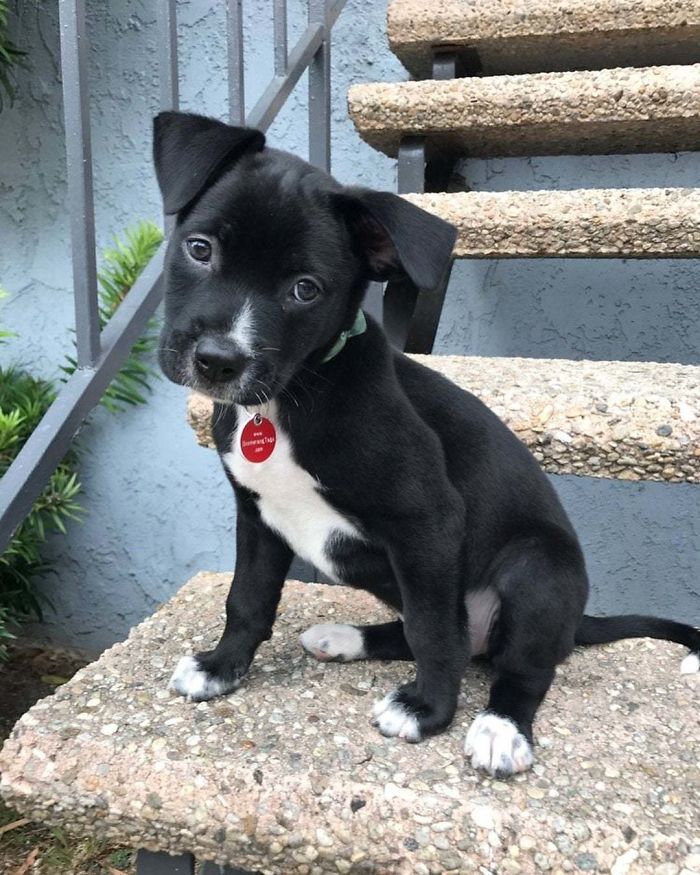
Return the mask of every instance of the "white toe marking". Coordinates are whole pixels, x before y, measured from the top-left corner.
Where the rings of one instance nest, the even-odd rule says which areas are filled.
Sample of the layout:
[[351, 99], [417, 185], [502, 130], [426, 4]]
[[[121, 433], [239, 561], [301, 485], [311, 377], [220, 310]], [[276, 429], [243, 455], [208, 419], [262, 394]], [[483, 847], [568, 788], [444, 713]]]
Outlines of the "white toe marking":
[[408, 712], [404, 706], [395, 702], [395, 690], [377, 702], [373, 706], [374, 725], [378, 727], [381, 733], [386, 736], [403, 738], [411, 742], [417, 742], [421, 740], [420, 729], [416, 717]]
[[518, 730], [517, 726], [509, 719], [485, 711], [478, 714], [468, 731], [465, 743], [465, 754], [471, 757], [472, 767], [485, 770], [493, 775], [508, 775], [529, 769], [533, 762], [532, 748], [527, 740]]
[[680, 667], [681, 674], [693, 674], [700, 671], [700, 654], [698, 653], [690, 652], [683, 660]]
[[227, 683], [214, 677], [201, 669], [195, 657], [191, 656], [183, 656], [179, 661], [169, 683], [169, 688], [190, 699], [201, 701], [210, 699], [223, 694], [237, 687], [238, 683]]
[[348, 661], [366, 658], [362, 633], [356, 627], [346, 624], [317, 624], [306, 630], [300, 637], [300, 642], [305, 649], [318, 659], [323, 661], [332, 660]]

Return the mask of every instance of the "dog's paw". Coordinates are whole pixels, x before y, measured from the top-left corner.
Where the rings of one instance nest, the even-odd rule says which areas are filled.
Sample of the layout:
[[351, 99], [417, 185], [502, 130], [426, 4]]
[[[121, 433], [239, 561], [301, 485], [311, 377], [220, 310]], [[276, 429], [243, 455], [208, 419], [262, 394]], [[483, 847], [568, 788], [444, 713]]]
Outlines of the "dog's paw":
[[364, 642], [362, 632], [354, 626], [346, 624], [317, 624], [306, 630], [300, 637], [300, 642], [305, 649], [317, 659], [321, 661], [350, 661], [365, 658]]
[[505, 777], [528, 770], [534, 761], [531, 744], [519, 730], [512, 720], [484, 710], [476, 716], [467, 733], [465, 744], [465, 754], [470, 757], [472, 767], [486, 771], [496, 777]]
[[169, 688], [190, 700], [195, 702], [204, 701], [223, 695], [236, 689], [241, 684], [241, 678], [234, 675], [227, 678], [220, 676], [204, 667], [200, 661], [200, 656], [183, 656], [179, 661], [170, 679]]
[[376, 702], [373, 707], [373, 725], [377, 727], [382, 735], [389, 737], [398, 737], [414, 743], [419, 742], [422, 736], [418, 717], [407, 704], [401, 701], [400, 690], [396, 689], [390, 693], [381, 700]]

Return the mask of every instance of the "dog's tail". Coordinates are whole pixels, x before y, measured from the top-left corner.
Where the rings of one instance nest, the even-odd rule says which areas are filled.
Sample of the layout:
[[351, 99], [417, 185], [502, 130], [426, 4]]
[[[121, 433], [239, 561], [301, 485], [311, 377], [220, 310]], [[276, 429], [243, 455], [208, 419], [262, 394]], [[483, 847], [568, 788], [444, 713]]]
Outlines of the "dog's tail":
[[674, 621], [643, 615], [620, 615], [605, 617], [596, 617], [584, 615], [575, 636], [575, 644], [580, 645], [591, 645], [607, 643], [623, 639], [646, 637], [670, 641], [687, 647], [690, 651], [681, 664], [681, 673], [688, 674], [700, 671], [700, 630], [689, 625]]

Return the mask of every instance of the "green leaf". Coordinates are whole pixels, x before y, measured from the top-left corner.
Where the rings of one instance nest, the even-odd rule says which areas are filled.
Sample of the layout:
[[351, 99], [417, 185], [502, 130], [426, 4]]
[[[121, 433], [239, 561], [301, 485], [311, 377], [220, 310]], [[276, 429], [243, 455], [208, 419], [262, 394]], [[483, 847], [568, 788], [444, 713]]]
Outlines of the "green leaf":
[[[154, 222], [142, 221], [134, 227], [125, 229], [123, 239], [115, 238], [114, 246], [105, 250], [102, 255], [102, 266], [98, 273], [99, 295], [99, 315], [101, 328], [106, 325], [155, 253], [163, 239], [162, 231]], [[146, 396], [132, 384], [137, 384], [141, 389], [150, 390], [150, 381], [159, 375], [142, 360], [157, 348], [158, 336], [155, 320], [149, 320], [144, 335], [136, 341], [124, 364], [103, 396], [101, 404], [110, 412], [116, 413], [130, 406], [146, 403]], [[68, 376], [75, 371], [77, 364], [74, 357], [67, 357], [61, 369]]]

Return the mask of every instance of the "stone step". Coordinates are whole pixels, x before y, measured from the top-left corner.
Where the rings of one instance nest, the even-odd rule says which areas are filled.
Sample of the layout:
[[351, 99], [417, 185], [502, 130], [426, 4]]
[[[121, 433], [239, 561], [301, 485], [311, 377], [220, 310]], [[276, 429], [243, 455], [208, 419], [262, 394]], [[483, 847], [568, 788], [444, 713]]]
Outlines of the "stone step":
[[[413, 357], [480, 397], [527, 445], [548, 473], [573, 474], [634, 481], [645, 480], [700, 483], [700, 367], [668, 363], [579, 361], [539, 359], [417, 355]], [[188, 417], [200, 445], [213, 446], [210, 428], [211, 400], [194, 394], [188, 401]]]
[[372, 146], [391, 156], [396, 156], [401, 139], [407, 135], [423, 135], [447, 152], [468, 157], [682, 151], [697, 149], [700, 142], [700, 64], [468, 78], [355, 85], [348, 92], [349, 112], [360, 135]]
[[474, 52], [486, 74], [532, 72], [629, 66], [694, 63], [700, 61], [700, 2], [696, 0], [523, 0], [490, 0], [476, 3], [471, 0], [392, 0], [388, 9], [388, 34], [391, 48], [412, 74], [419, 78], [430, 77], [432, 53], [435, 48]]
[[587, 257], [641, 258], [696, 257], [700, 256], [700, 189], [672, 189], [592, 189], [557, 191], [527, 191], [443, 193], [405, 196], [413, 203], [455, 225], [459, 232], [454, 251], [455, 258]]
[[501, 873], [577, 870], [647, 873], [696, 868], [697, 790], [692, 777], [700, 744], [696, 702], [700, 674], [680, 675], [683, 647], [643, 639], [578, 651], [562, 666], [535, 723], [535, 770], [505, 783], [474, 772], [462, 753], [467, 727], [487, 699], [488, 673], [476, 665], [465, 674], [456, 718], [447, 732], [416, 745], [381, 737], [370, 723], [371, 704], [410, 676], [412, 667], [400, 662], [317, 663], [298, 643], [299, 634], [317, 622], [383, 622], [389, 615], [371, 596], [348, 588], [287, 582], [272, 639], [261, 646], [246, 683], [231, 695], [200, 704], [189, 703], [166, 688], [179, 656], [214, 646], [223, 625], [224, 603], [232, 575], [201, 573], [129, 635], [22, 717], [0, 754], [0, 792], [11, 805], [30, 818], [95, 840], [180, 854], [266, 873], [430, 875], [484, 871]]

